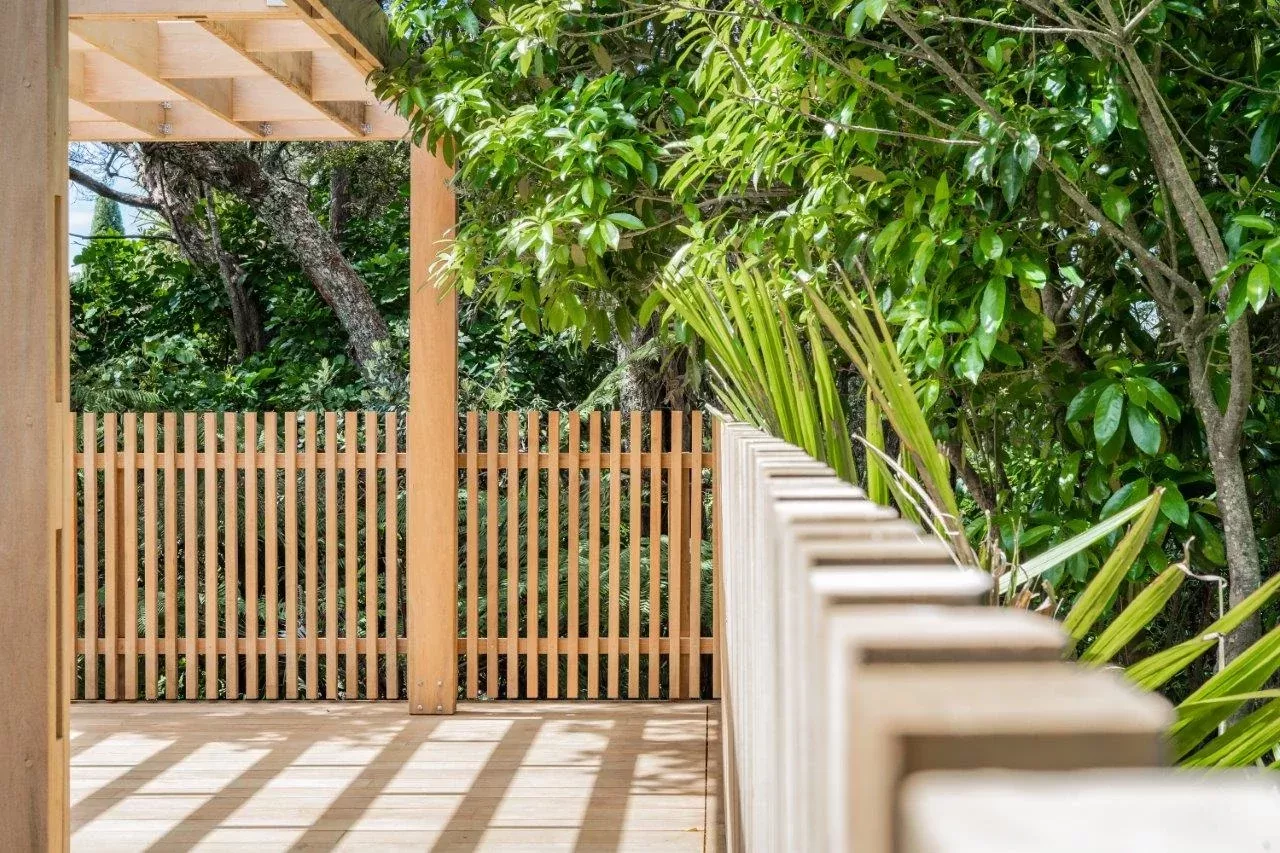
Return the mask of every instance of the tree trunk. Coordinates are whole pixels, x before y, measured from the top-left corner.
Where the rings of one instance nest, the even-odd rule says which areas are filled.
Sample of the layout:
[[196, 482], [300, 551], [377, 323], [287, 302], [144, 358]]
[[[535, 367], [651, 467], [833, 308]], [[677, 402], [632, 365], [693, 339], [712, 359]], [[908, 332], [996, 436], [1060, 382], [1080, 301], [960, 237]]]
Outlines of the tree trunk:
[[[1245, 473], [1238, 447], [1211, 437], [1209, 441], [1209, 454], [1217, 495], [1216, 503], [1223, 524], [1225, 552], [1229, 570], [1229, 604], [1234, 607], [1259, 588], [1261, 581], [1261, 564]], [[1233, 660], [1260, 638], [1262, 631], [1261, 616], [1257, 612], [1227, 637], [1226, 659]]]
[[351, 174], [348, 168], [341, 166], [336, 166], [331, 170], [330, 179], [329, 226], [331, 235], [335, 241], [341, 241], [350, 218], [351, 202]]
[[346, 332], [352, 353], [371, 385], [382, 387], [397, 379], [388, 354], [389, 328], [370, 296], [367, 285], [342, 253], [334, 238], [310, 210], [304, 186], [264, 169], [245, 146], [234, 143], [204, 144], [146, 144], [142, 146], [149, 154], [198, 176], [213, 186], [246, 202], [279, 242], [293, 255], [317, 292], [332, 309]]
[[168, 224], [182, 252], [192, 264], [198, 267], [217, 271], [223, 283], [230, 305], [231, 325], [239, 359], [243, 361], [252, 355], [264, 351], [268, 344], [262, 307], [247, 287], [248, 275], [235, 255], [228, 251], [222, 243], [212, 211], [208, 212], [208, 233], [202, 228], [196, 208], [204, 193], [199, 183], [189, 174], [174, 168], [169, 168], [144, 150], [136, 161], [140, 182]]

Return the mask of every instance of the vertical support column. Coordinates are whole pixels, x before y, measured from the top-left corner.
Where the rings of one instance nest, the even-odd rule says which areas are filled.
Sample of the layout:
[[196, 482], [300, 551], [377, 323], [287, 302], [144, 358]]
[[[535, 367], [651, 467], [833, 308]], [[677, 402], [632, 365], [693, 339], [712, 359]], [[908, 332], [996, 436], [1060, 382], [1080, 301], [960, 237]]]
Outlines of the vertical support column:
[[437, 290], [430, 278], [430, 268], [455, 224], [455, 202], [447, 181], [453, 172], [442, 160], [416, 145], [411, 155], [410, 402], [407, 433], [407, 517], [406, 570], [407, 574], [409, 705], [412, 714], [450, 714], [455, 711], [457, 688], [458, 517], [457, 512], [457, 322], [456, 293]]
[[66, 305], [67, 90], [66, 85], [67, 15], [65, 0], [29, 0], [7, 4], [0, 38], [0, 147], [11, 167], [0, 172], [0, 315], [6, 322], [0, 341], [0, 384], [6, 398], [0, 408], [0, 530], [0, 632], [7, 644], [0, 660], [0, 753], [6, 757], [0, 764], [0, 836], [8, 850], [66, 850], [68, 843], [68, 690], [71, 662], [64, 625], [69, 590], [61, 557], [68, 425], [65, 357]]

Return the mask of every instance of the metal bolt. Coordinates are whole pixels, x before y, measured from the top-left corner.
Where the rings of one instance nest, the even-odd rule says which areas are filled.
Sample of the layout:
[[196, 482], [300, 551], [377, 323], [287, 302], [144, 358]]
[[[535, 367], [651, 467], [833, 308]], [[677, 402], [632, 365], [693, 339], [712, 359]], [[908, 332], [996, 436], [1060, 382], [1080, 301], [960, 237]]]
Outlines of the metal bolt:
[[436, 707], [436, 712], [439, 713], [443, 713], [443, 706], [439, 703]]
[[270, 122], [262, 122], [259, 126], [260, 133], [265, 136], [271, 136], [273, 133], [273, 128]]
[[424, 707], [421, 703], [416, 706], [416, 710], [421, 711], [425, 708]]
[[159, 130], [160, 134], [166, 136], [171, 135], [172, 131], [172, 125], [167, 122], [160, 124]]
[[360, 127], [362, 134], [367, 135], [371, 134], [372, 130], [371, 124], [367, 122], [360, 124]]

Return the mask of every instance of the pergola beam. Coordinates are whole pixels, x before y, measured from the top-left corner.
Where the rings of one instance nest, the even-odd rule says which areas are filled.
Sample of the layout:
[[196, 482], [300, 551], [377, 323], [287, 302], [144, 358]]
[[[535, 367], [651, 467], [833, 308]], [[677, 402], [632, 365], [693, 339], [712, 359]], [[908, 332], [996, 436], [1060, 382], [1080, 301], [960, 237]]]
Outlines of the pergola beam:
[[128, 0], [127, 4], [118, 0], [69, 0], [69, 15], [70, 19], [127, 20], [188, 20], [237, 19], [242, 20], [291, 19], [297, 16], [289, 7], [267, 5], [266, 0], [200, 0], [199, 4], [187, 0]]

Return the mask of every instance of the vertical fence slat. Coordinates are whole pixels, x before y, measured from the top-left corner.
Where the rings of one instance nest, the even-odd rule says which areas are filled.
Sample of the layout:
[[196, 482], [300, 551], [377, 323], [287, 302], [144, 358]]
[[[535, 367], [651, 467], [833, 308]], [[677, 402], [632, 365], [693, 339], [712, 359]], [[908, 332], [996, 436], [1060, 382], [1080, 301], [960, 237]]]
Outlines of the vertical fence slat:
[[384, 484], [385, 547], [384, 552], [386, 597], [385, 601], [387, 649], [384, 664], [386, 673], [387, 699], [399, 699], [399, 664], [398, 645], [399, 629], [398, 528], [399, 524], [398, 469], [396, 458], [399, 446], [398, 416], [393, 411], [385, 414], [385, 444], [388, 461]]
[[123, 698], [127, 700], [138, 699], [138, 652], [137, 647], [138, 633], [138, 472], [137, 448], [138, 428], [136, 413], [126, 413], [123, 417], [124, 439], [124, 498], [123, 509], [124, 531], [123, 590], [124, 594], [123, 619], [123, 630], [125, 653], [123, 672], [124, 684]]
[[649, 559], [649, 646], [647, 674], [647, 696], [652, 699], [660, 698], [660, 658], [659, 647], [661, 627], [661, 537], [662, 472], [661, 463], [662, 431], [662, 412], [655, 411], [650, 414], [649, 526], [648, 537]]
[[610, 412], [609, 465], [609, 542], [607, 628], [608, 632], [607, 651], [607, 697], [613, 699], [619, 698], [620, 665], [619, 660], [621, 650], [620, 639], [620, 598], [621, 588], [620, 544], [621, 430], [621, 413], [615, 409]]
[[687, 588], [688, 602], [688, 630], [691, 648], [686, 669], [688, 677], [688, 690], [686, 695], [690, 698], [701, 698], [701, 593], [704, 582], [701, 550], [702, 535], [703, 485], [702, 454], [704, 437], [702, 412], [696, 411], [691, 413], [690, 468], [686, 476], [691, 484], [689, 507], [689, 548], [688, 561], [690, 582]]
[[[359, 558], [357, 524], [357, 477], [356, 458], [358, 443], [356, 412], [345, 412], [344, 421], [343, 511], [344, 529], [342, 552], [343, 559], [342, 570], [345, 588], [345, 599], [343, 603], [344, 633], [346, 640], [344, 671], [344, 691], [347, 698], [357, 698], [359, 694], [357, 631], [359, 609], [358, 604], [358, 562]], [[336, 626], [332, 633], [337, 634]]]
[[486, 694], [491, 698], [498, 698], [499, 665], [498, 660], [499, 606], [498, 595], [499, 585], [498, 562], [498, 510], [499, 476], [498, 460], [499, 418], [497, 411], [489, 411], [486, 417], [485, 449], [486, 455], [486, 648], [485, 674]]
[[526, 698], [539, 698], [539, 653], [538, 646], [541, 635], [539, 612], [539, 529], [540, 517], [539, 498], [540, 414], [531, 410], [527, 416], [527, 439], [526, 443], [528, 460], [526, 491], [526, 615], [525, 619], [527, 640], [526, 671]]
[[204, 583], [205, 621], [202, 636], [206, 644], [205, 665], [205, 699], [215, 699], [219, 697], [218, 625], [218, 560], [217, 533], [218, 529], [216, 456], [217, 450], [216, 421], [214, 413], [206, 413], [204, 417], [204, 561]]
[[84, 513], [84, 548], [83, 555], [84, 577], [84, 683], [83, 698], [97, 699], [97, 415], [85, 411], [81, 423], [81, 451], [84, 456], [84, 485], [83, 489]]
[[[721, 596], [722, 580], [720, 576], [722, 564], [723, 542], [723, 533], [720, 484], [722, 473], [717, 466], [711, 473], [712, 513], [712, 609], [711, 620], [712, 632], [718, 644], [722, 642], [723, 634], [723, 627], [721, 623]], [[721, 679], [722, 655], [718, 646], [712, 657], [712, 697], [717, 699], [721, 697]], [[713, 460], [720, 460], [721, 427], [719, 419], [713, 418], [711, 422], [711, 455]]]
[[478, 477], [478, 413], [470, 410], [466, 415], [466, 518], [466, 606], [465, 613], [466, 663], [465, 696], [471, 700], [478, 695], [479, 645], [478, 604], [479, 600], [478, 579], [478, 502], [479, 498]]
[[364, 552], [365, 655], [365, 672], [366, 698], [375, 699], [379, 697], [379, 679], [377, 661], [377, 642], [379, 635], [378, 606], [378, 518], [377, 439], [378, 425], [376, 412], [365, 412], [364, 419], [365, 445], [364, 472], [365, 496]]
[[318, 587], [317, 461], [316, 416], [314, 412], [305, 412], [304, 419], [306, 450], [304, 459], [305, 565], [304, 593], [305, 599], [304, 629], [305, 633], [306, 679], [306, 698], [313, 700], [319, 698]]
[[245, 413], [243, 422], [245, 463], [244, 484], [244, 610], [246, 649], [244, 686], [246, 698], [255, 700], [259, 695], [259, 661], [258, 598], [259, 594], [258, 571], [258, 494], [257, 413]]
[[642, 466], [641, 457], [642, 423], [641, 412], [633, 410], [630, 414], [628, 428], [628, 462], [627, 466], [629, 510], [628, 541], [629, 561], [628, 594], [627, 699], [639, 698], [640, 670], [640, 640], [641, 510], [642, 506], [641, 489]]
[[518, 413], [510, 411], [507, 415], [507, 543], [506, 578], [507, 584], [506, 607], [507, 634], [506, 675], [506, 698], [515, 698], [519, 697], [518, 662], [518, 643], [520, 623], [518, 590], [519, 572], [519, 454], [520, 442]]
[[298, 520], [297, 512], [298, 478], [297, 470], [298, 452], [298, 423], [297, 412], [288, 412], [285, 416], [284, 454], [285, 518], [285, 695], [287, 699], [298, 699], [298, 668], [299, 664], [298, 641]]
[[82, 431], [82, 443], [84, 458], [84, 547], [83, 556], [84, 578], [85, 671], [83, 696], [87, 699], [98, 699], [98, 675], [99, 671], [98, 648], [99, 627], [98, 588], [98, 483], [96, 451], [97, 447], [97, 419], [95, 413], [87, 413], [83, 416]]
[[683, 414], [678, 411], [671, 411], [671, 422], [668, 491], [668, 631], [670, 646], [668, 661], [668, 685], [669, 697], [673, 699], [682, 697], [681, 664], [681, 647], [682, 631], [681, 624], [683, 552], [684, 542], [682, 537], [683, 505], [682, 453], [683, 449]]
[[277, 456], [278, 426], [276, 412], [264, 413], [263, 425], [264, 441], [264, 525], [265, 622], [264, 626], [265, 642], [265, 691], [266, 699], [279, 699], [279, 580], [278, 549], [278, 460]]
[[600, 585], [601, 563], [600, 545], [601, 501], [600, 465], [601, 461], [601, 416], [599, 410], [588, 413], [588, 461], [589, 465], [588, 494], [588, 621], [587, 699], [594, 699], [599, 697], [600, 615]]
[[548, 452], [547, 538], [547, 636], [549, 640], [547, 663], [547, 697], [553, 699], [559, 698], [560, 653], [559, 648], [560, 626], [559, 612], [560, 604], [560, 572], [559, 568], [560, 548], [559, 502], [560, 498], [560, 412], [553, 411], [548, 414], [547, 430]]
[[183, 417], [183, 467], [184, 471], [183, 498], [184, 552], [184, 632], [185, 698], [193, 700], [199, 697], [199, 654], [197, 642], [199, 634], [198, 590], [197, 463], [197, 421], [194, 413], [185, 413]]
[[164, 448], [163, 461], [164, 505], [164, 545], [163, 549], [164, 569], [164, 621], [165, 697], [171, 700], [177, 698], [178, 664], [177, 642], [178, 634], [177, 525], [177, 413], [167, 412], [163, 417]]
[[120, 564], [121, 549], [120, 534], [121, 487], [117, 453], [118, 441], [117, 414], [107, 412], [104, 416], [104, 579], [104, 610], [105, 699], [118, 700], [121, 676], [119, 651], [117, 647], [121, 617], [120, 611], [122, 582]]
[[157, 698], [159, 673], [158, 662], [158, 644], [159, 616], [158, 612], [157, 537], [158, 522], [157, 509], [157, 458], [156, 413], [148, 412], [143, 415], [144, 493], [143, 499], [144, 581], [143, 595], [145, 636], [144, 643], [144, 697], [151, 701]]
[[325, 615], [323, 620], [325, 643], [325, 696], [330, 699], [337, 698], [338, 650], [338, 617], [337, 592], [339, 588], [338, 573], [337, 463], [337, 420], [335, 412], [326, 412], [324, 419], [325, 529], [325, 570], [323, 582]]
[[224, 509], [224, 535], [223, 580], [225, 599], [222, 616], [225, 635], [225, 667], [226, 697], [231, 700], [239, 697], [238, 612], [239, 587], [238, 534], [238, 502], [239, 480], [236, 460], [238, 449], [238, 415], [227, 411], [223, 417], [224, 470], [223, 475]]
[[567, 559], [567, 591], [566, 650], [567, 698], [578, 699], [580, 694], [580, 660], [578, 639], [580, 631], [580, 555], [581, 417], [579, 412], [571, 411], [568, 415], [568, 450]]

